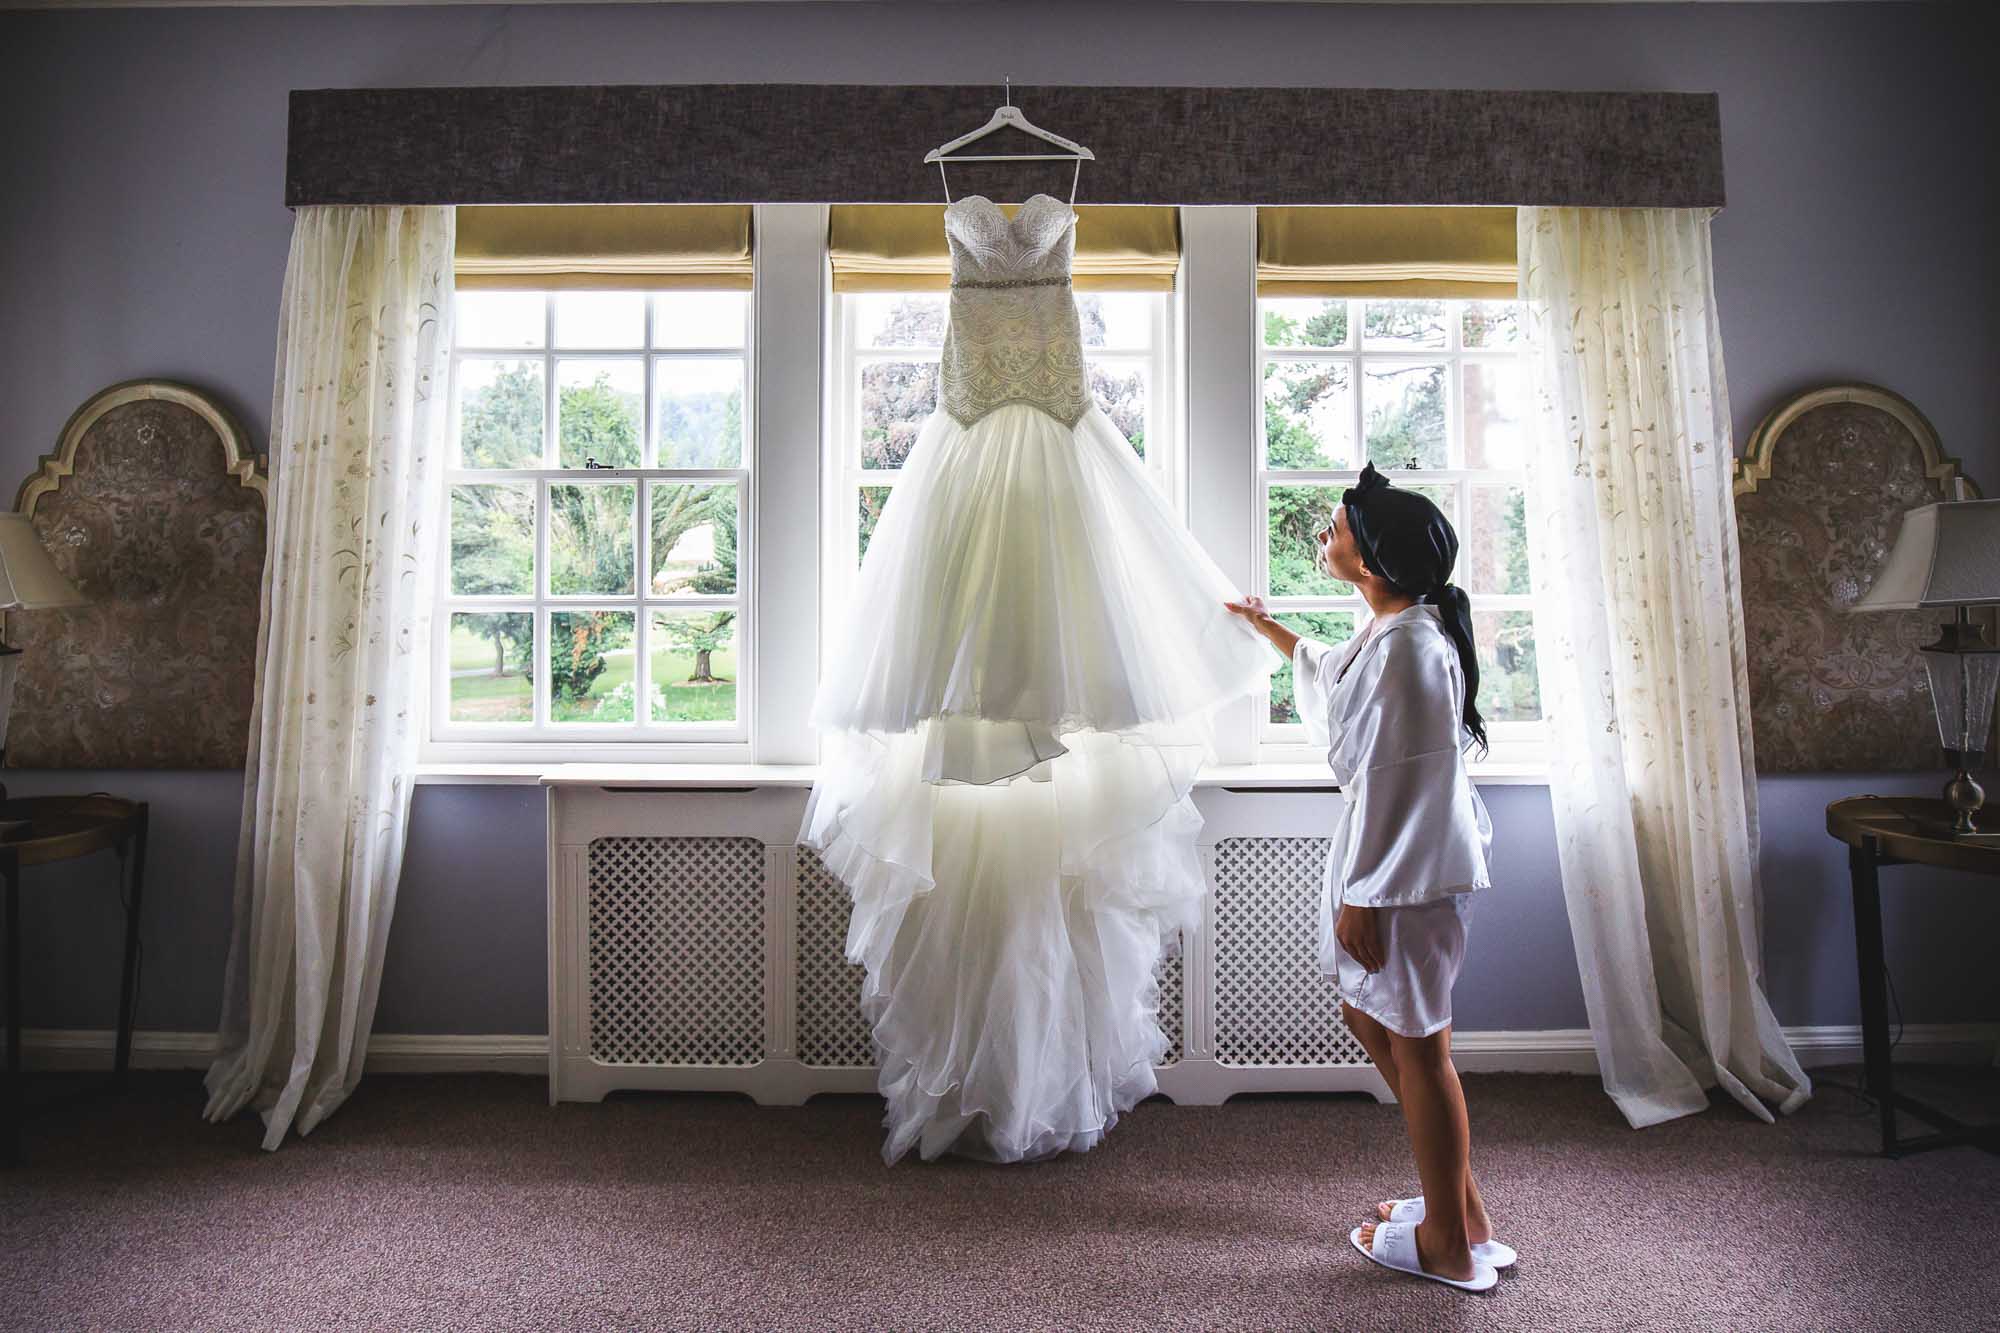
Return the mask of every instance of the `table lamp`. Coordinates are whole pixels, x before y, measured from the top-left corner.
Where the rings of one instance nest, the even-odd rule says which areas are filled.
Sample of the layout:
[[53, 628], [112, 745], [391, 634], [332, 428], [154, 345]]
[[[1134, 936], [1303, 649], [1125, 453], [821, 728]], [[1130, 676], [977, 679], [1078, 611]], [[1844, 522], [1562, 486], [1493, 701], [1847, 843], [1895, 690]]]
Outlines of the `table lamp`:
[[[60, 571], [41, 544], [29, 518], [18, 512], [0, 513], [0, 610], [32, 610], [81, 604], [88, 601]], [[22, 651], [0, 639], [0, 763], [4, 763], [8, 725]], [[5, 798], [5, 786], [0, 784], [0, 800]]]
[[1980, 833], [1973, 816], [1983, 806], [1984, 790], [1971, 774], [1983, 764], [2000, 674], [2000, 647], [1986, 642], [1982, 627], [1969, 619], [1968, 607], [2000, 605], [2000, 499], [1932, 503], [1907, 512], [1895, 543], [1868, 593], [1846, 609], [1855, 612], [1955, 608], [1955, 620], [1940, 627], [1940, 639], [1921, 648], [1947, 765], [1957, 770], [1943, 792], [1954, 814], [1949, 836], [1964, 842], [2000, 844], [2000, 833]]

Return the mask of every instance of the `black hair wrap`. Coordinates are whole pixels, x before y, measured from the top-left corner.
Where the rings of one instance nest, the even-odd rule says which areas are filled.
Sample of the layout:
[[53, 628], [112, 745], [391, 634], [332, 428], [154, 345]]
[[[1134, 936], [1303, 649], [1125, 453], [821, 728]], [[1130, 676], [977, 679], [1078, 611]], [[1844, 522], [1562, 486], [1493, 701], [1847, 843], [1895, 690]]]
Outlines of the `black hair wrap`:
[[1397, 488], [1369, 463], [1355, 486], [1345, 490], [1342, 497], [1349, 528], [1365, 567], [1407, 597], [1439, 608], [1441, 624], [1457, 650], [1466, 686], [1462, 722], [1483, 750], [1488, 746], [1485, 726], [1476, 706], [1479, 676], [1469, 600], [1463, 589], [1448, 581], [1458, 556], [1458, 538], [1449, 521], [1432, 501], [1418, 492]]

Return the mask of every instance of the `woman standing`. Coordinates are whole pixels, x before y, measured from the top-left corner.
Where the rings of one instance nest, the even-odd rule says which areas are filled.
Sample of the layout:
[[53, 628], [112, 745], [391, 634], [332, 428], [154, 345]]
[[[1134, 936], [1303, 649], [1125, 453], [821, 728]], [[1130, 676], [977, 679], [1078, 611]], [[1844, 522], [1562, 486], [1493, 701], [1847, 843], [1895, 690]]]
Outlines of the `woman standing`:
[[1378, 1204], [1376, 1219], [1350, 1232], [1353, 1246], [1377, 1264], [1473, 1291], [1488, 1290], [1515, 1253], [1497, 1242], [1469, 1165], [1469, 1127], [1463, 1093], [1450, 1057], [1451, 991], [1463, 959], [1471, 894], [1489, 883], [1490, 819], [1466, 771], [1464, 747], [1487, 740], [1475, 702], [1478, 674], [1466, 593], [1449, 582], [1459, 543], [1450, 524], [1429, 498], [1394, 486], [1369, 465], [1319, 537], [1320, 559], [1329, 573], [1356, 586], [1373, 616], [1342, 650], [1301, 637], [1281, 625], [1254, 595], [1228, 605], [1292, 660], [1298, 709], [1312, 743], [1323, 745], [1346, 802], [1331, 842], [1321, 898], [1320, 963], [1342, 997], [1344, 1018], [1402, 1106], [1424, 1194]]

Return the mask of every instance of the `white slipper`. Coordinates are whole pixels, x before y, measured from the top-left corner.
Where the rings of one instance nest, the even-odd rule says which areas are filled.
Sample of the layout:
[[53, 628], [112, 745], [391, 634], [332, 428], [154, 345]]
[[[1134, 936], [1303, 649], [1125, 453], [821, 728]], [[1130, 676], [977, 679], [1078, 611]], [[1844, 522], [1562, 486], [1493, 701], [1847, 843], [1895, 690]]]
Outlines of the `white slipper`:
[[1498, 1274], [1491, 1266], [1474, 1260], [1475, 1273], [1470, 1280], [1458, 1280], [1427, 1272], [1422, 1268], [1417, 1249], [1414, 1225], [1384, 1222], [1376, 1224], [1372, 1250], [1362, 1244], [1360, 1226], [1350, 1230], [1350, 1242], [1355, 1249], [1373, 1262], [1388, 1268], [1471, 1292], [1485, 1292], [1497, 1284]]
[[[1498, 1270], [1512, 1267], [1518, 1260], [1518, 1254], [1513, 1248], [1495, 1239], [1471, 1245], [1473, 1258]], [[1423, 1221], [1426, 1214], [1424, 1199], [1419, 1197], [1391, 1201], [1389, 1221], [1414, 1225]]]

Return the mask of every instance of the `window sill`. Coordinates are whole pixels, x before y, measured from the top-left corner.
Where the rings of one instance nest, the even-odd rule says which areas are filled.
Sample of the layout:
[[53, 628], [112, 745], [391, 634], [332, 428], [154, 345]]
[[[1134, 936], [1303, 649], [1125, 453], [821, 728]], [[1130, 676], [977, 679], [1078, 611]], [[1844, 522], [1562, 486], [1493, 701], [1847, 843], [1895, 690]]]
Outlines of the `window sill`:
[[[436, 763], [417, 766], [416, 785], [618, 786], [669, 789], [718, 786], [810, 787], [817, 775], [817, 765], [658, 763], [653, 764], [519, 763], [501, 764]], [[1204, 770], [1196, 782], [1199, 787], [1261, 788], [1274, 790], [1331, 786], [1331, 775], [1322, 763], [1266, 763], [1247, 765], [1216, 765]], [[1547, 786], [1547, 769], [1533, 764], [1473, 764], [1470, 773], [1476, 785]]]

